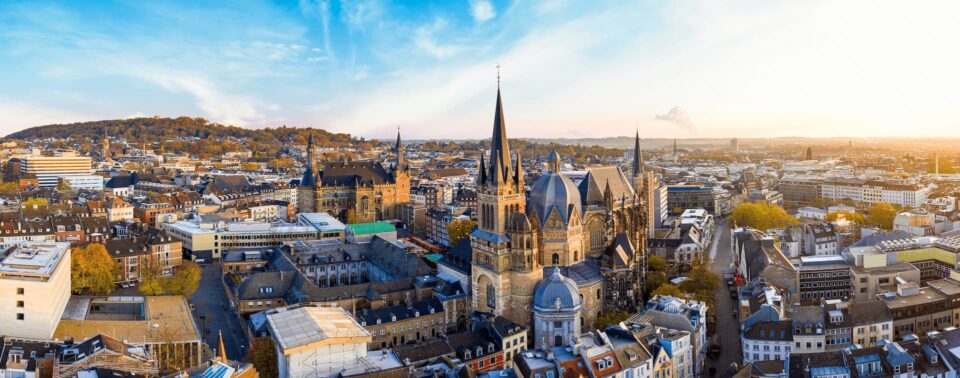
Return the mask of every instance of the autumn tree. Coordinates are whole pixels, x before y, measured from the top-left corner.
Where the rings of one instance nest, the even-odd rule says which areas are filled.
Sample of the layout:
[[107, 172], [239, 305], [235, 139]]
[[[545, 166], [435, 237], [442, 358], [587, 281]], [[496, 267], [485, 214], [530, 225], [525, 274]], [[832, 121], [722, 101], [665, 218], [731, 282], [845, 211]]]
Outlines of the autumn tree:
[[866, 219], [866, 223], [869, 225], [881, 228], [887, 230], [891, 230], [897, 214], [897, 209], [891, 204], [883, 202], [880, 202], [873, 205], [868, 211], [869, 214]]
[[789, 214], [782, 208], [773, 204], [748, 202], [737, 206], [734, 210], [732, 216], [738, 226], [745, 226], [764, 231], [771, 229], [783, 228], [792, 225], [799, 224], [798, 220]]
[[597, 329], [604, 330], [607, 326], [612, 325], [616, 325], [628, 319], [631, 314], [627, 312], [619, 312], [616, 311], [612, 312], [608, 312], [602, 315], [598, 319], [598, 324]]
[[97, 295], [109, 294], [113, 289], [118, 270], [117, 265], [103, 245], [98, 243], [92, 243], [82, 247], [72, 248], [71, 272], [72, 290], [75, 294], [87, 293]]
[[648, 268], [645, 291], [649, 293], [667, 283], [667, 278], [666, 274], [667, 266], [666, 262], [662, 257], [652, 254], [647, 257], [647, 266]]
[[188, 298], [198, 289], [201, 276], [201, 269], [194, 261], [185, 260], [174, 271], [173, 275], [169, 277], [165, 277], [162, 281], [162, 285], [166, 294], [181, 295]]
[[276, 351], [272, 338], [268, 337], [261, 337], [253, 340], [252, 347], [249, 351], [245, 359], [247, 362], [252, 363], [259, 374], [261, 378], [275, 378], [278, 376], [277, 365], [277, 358]]
[[23, 202], [23, 207], [26, 208], [39, 207], [43, 207], [48, 205], [48, 200], [45, 198], [32, 197]]
[[686, 298], [686, 294], [676, 285], [668, 283], [662, 285], [656, 289], [651, 293], [651, 297], [656, 296], [670, 296], [680, 298]]
[[715, 309], [715, 295], [721, 286], [721, 277], [710, 270], [708, 262], [695, 262], [685, 281], [678, 285], [680, 290], [688, 294], [688, 298], [703, 302], [707, 304], [709, 309]]
[[826, 220], [830, 222], [834, 222], [846, 220], [847, 221], [851, 221], [858, 225], [863, 225], [865, 222], [865, 218], [860, 214], [851, 211], [841, 210], [827, 213]]
[[463, 239], [469, 236], [470, 232], [472, 232], [476, 226], [476, 222], [469, 219], [457, 219], [447, 224], [446, 229], [450, 243], [450, 245], [456, 245]]
[[144, 295], [163, 295], [165, 292], [163, 281], [163, 270], [159, 262], [153, 254], [149, 254], [140, 258], [139, 270], [140, 282], [137, 288], [140, 293]]

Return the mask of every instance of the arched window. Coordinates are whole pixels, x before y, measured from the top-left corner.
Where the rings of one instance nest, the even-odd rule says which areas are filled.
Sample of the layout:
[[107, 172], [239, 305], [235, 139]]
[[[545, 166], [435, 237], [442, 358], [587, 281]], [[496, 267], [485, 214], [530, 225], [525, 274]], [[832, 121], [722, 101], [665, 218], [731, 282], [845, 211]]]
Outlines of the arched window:
[[363, 196], [361, 200], [361, 211], [365, 212], [368, 211], [369, 205], [369, 199], [367, 196]]
[[491, 309], [495, 309], [496, 307], [496, 295], [495, 290], [496, 290], [492, 283], [487, 286], [487, 306]]
[[555, 253], [552, 256], [552, 265], [555, 265], [553, 266], [559, 265], [560, 261], [559, 254]]
[[596, 292], [596, 297], [597, 299], [601, 299], [601, 291], [599, 288]]
[[574, 251], [574, 262], [578, 262], [579, 260], [579, 255], [578, 251]]

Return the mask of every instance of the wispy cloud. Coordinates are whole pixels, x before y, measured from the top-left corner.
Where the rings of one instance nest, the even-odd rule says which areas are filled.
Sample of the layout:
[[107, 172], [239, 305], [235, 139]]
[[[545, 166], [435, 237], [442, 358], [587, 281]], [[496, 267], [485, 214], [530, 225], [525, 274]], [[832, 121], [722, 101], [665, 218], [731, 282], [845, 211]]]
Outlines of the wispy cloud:
[[659, 121], [667, 121], [691, 133], [695, 131], [693, 122], [684, 110], [677, 105], [669, 110], [666, 114], [659, 114], [655, 116], [655, 119]]
[[441, 44], [438, 40], [436, 34], [441, 32], [446, 28], [447, 24], [443, 18], [437, 18], [432, 24], [419, 27], [415, 32], [414, 41], [416, 46], [423, 52], [438, 59], [447, 58], [455, 54], [462, 49], [458, 46]]
[[496, 16], [496, 11], [495, 11], [492, 3], [488, 0], [470, 0], [470, 13], [474, 20], [479, 23], [484, 23], [492, 19]]

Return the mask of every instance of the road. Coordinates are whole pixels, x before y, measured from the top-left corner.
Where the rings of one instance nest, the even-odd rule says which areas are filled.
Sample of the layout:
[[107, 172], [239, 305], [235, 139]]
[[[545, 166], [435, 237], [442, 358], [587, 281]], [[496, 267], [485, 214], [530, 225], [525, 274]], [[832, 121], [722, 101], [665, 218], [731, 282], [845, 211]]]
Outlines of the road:
[[[739, 321], [733, 316], [734, 301], [730, 299], [725, 283], [722, 283], [722, 287], [716, 295], [717, 308], [716, 313], [717, 323], [715, 327], [717, 334], [710, 337], [720, 337], [721, 343], [721, 355], [716, 359], [706, 358], [705, 363], [705, 376], [709, 376], [709, 368], [716, 367], [717, 377], [729, 377], [727, 370], [731, 363], [736, 362], [740, 367], [741, 361], [741, 353], [739, 333]], [[722, 276], [723, 271], [729, 267], [733, 259], [733, 253], [730, 247], [730, 238], [728, 225], [724, 219], [717, 220], [716, 236], [710, 251], [710, 255], [712, 262], [712, 271]]]
[[204, 334], [205, 341], [214, 351], [218, 346], [218, 332], [222, 331], [228, 358], [232, 360], [242, 360], [246, 353], [248, 342], [243, 330], [245, 326], [236, 315], [230, 311], [229, 300], [226, 296], [221, 278], [221, 268], [219, 263], [201, 265], [202, 273], [199, 287], [189, 301], [195, 306], [194, 314], [200, 327], [210, 331]]

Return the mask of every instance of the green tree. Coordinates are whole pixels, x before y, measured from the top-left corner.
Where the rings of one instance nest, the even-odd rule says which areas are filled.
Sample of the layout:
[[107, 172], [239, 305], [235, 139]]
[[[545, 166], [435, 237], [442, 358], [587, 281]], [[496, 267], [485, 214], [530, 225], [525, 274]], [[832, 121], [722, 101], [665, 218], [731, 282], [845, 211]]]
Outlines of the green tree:
[[470, 232], [472, 232], [476, 226], [476, 222], [468, 219], [457, 219], [447, 224], [446, 229], [450, 243], [450, 245], [456, 245], [463, 239], [469, 236]]
[[278, 376], [277, 365], [277, 358], [276, 351], [272, 338], [268, 337], [261, 337], [253, 340], [252, 347], [249, 351], [245, 359], [247, 362], [252, 363], [259, 374], [261, 378], [275, 378]]
[[745, 226], [764, 231], [771, 229], [783, 228], [792, 225], [799, 224], [798, 220], [789, 214], [782, 208], [773, 204], [748, 202], [737, 206], [734, 210], [732, 216], [738, 226]]
[[109, 294], [114, 289], [115, 278], [119, 272], [116, 263], [111, 257], [103, 245], [98, 243], [92, 243], [82, 247], [72, 248], [71, 265], [71, 273], [72, 291], [77, 294], [85, 293], [97, 295]]
[[688, 294], [687, 298], [704, 302], [708, 305], [708, 309], [715, 308], [715, 295], [719, 290], [721, 286], [721, 277], [712, 271], [711, 271], [707, 262], [695, 262], [692, 267], [688, 275], [686, 280], [679, 285], [679, 289]]
[[897, 214], [897, 209], [891, 204], [883, 202], [880, 202], [873, 205], [868, 211], [869, 214], [866, 219], [867, 224], [887, 230], [891, 230]]

